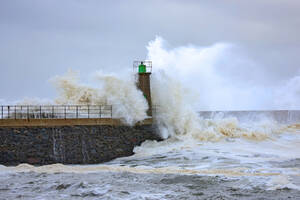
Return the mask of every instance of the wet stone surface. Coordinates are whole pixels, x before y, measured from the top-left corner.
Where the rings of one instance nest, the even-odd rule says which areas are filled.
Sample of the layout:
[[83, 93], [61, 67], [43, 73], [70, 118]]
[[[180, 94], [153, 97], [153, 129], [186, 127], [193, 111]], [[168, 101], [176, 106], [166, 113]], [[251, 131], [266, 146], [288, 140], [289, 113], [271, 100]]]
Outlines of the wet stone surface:
[[143, 125], [134, 127], [124, 126], [76, 126], [54, 127], [42, 128], [44, 127], [12, 128], [0, 128], [0, 164], [5, 165], [16, 165], [22, 163], [27, 163], [35, 165], [40, 165], [57, 163], [72, 164], [93, 164], [108, 161], [118, 157], [129, 156], [133, 154], [133, 148], [146, 140], [160, 140], [160, 137], [156, 133], [156, 129], [150, 125]]

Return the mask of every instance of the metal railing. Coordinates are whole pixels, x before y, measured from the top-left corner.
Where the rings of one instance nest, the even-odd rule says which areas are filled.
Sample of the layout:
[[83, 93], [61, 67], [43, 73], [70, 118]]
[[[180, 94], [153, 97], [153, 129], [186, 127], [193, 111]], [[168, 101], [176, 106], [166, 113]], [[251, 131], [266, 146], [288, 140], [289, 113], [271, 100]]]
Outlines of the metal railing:
[[3, 119], [67, 119], [90, 118], [112, 118], [112, 105], [7, 105], [3, 106], [0, 106], [0, 120]]

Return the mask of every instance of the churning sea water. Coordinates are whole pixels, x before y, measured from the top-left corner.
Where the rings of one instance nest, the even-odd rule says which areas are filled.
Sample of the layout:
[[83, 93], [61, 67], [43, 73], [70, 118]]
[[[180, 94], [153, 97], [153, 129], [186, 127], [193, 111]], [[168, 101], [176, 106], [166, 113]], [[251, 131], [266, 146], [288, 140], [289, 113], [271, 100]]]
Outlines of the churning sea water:
[[[200, 118], [207, 127], [201, 131], [215, 132], [214, 137], [207, 137], [208, 133], [202, 133], [201, 137], [195, 133], [178, 134], [174, 133], [162, 142], [147, 141], [134, 149], [135, 154], [129, 157], [119, 158], [106, 163], [94, 165], [66, 165], [58, 164], [35, 167], [27, 164], [22, 164], [15, 167], [0, 166], [0, 199], [289, 199], [300, 199], [300, 132], [298, 112], [291, 112], [283, 111], [278, 114], [274, 112], [263, 112], [255, 113], [251, 112], [219, 113], [202, 113]], [[288, 121], [286, 116], [290, 116]]]
[[[208, 48], [187, 46], [169, 50], [164, 47], [162, 38], [158, 37], [155, 41], [151, 41], [148, 46], [148, 59], [153, 61], [154, 70], [151, 81], [152, 103], [159, 106], [155, 117], [161, 134], [165, 140], [161, 142], [147, 141], [134, 149], [135, 154], [129, 157], [119, 158], [106, 163], [94, 165], [67, 165], [57, 164], [37, 167], [25, 164], [13, 167], [0, 166], [0, 199], [150, 199], [277, 199], [300, 199], [300, 112], [248, 112], [222, 113], [202, 112], [199, 117], [195, 108], [216, 109], [262, 108], [267, 109], [280, 108], [299, 109], [299, 76], [294, 77], [281, 87], [277, 88], [253, 85], [254, 81], [236, 80], [237, 69], [226, 67], [220, 58], [225, 57], [236, 62], [236, 57], [228, 57], [226, 44], [218, 44]], [[132, 125], [137, 121], [145, 119], [148, 106], [142, 92], [137, 90], [135, 82], [132, 77], [124, 80], [114, 75], [106, 75], [99, 72], [96, 76], [97, 84], [93, 87], [78, 82], [78, 75], [71, 72], [68, 76], [57, 77], [53, 80], [59, 91], [55, 104], [105, 104], [114, 105], [113, 117], [124, 119], [125, 123]], [[266, 74], [261, 74], [261, 79], [267, 79]], [[32, 102], [22, 102], [21, 104], [32, 104]], [[234, 64], [241, 69], [241, 64]], [[166, 70], [165, 74], [159, 71]]]

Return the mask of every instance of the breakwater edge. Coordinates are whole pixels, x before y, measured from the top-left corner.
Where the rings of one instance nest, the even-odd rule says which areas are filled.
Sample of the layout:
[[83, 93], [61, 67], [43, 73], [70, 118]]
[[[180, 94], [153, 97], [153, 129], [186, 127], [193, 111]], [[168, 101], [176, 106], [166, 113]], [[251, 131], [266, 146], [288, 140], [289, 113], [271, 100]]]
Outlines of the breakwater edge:
[[27, 163], [35, 165], [41, 165], [57, 163], [70, 164], [92, 164], [104, 162], [120, 157], [129, 156], [133, 154], [133, 148], [138, 145], [147, 140], [161, 140], [161, 138], [157, 135], [155, 126], [150, 124], [146, 125], [128, 126], [121, 125], [119, 126], [99, 125], [62, 126], [46, 127], [0, 127], [0, 163], [3, 165], [17, 165], [21, 163]]

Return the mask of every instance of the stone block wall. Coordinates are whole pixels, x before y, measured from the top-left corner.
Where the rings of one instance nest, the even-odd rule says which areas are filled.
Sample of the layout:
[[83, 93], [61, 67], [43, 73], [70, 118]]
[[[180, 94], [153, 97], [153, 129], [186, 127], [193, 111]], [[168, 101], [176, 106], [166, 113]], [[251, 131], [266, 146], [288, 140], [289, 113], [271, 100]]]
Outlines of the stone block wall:
[[118, 157], [129, 156], [133, 154], [133, 148], [146, 140], [162, 140], [156, 133], [155, 127], [151, 125], [142, 125], [133, 127], [125, 126], [110, 126], [102, 125], [98, 126], [94, 125], [92, 126], [70, 126], [48, 127], [22, 127], [18, 128], [6, 127], [0, 127], [0, 164], [5, 165], [16, 165], [22, 163], [27, 163], [37, 165], [51, 164], [55, 163], [72, 164], [94, 164], [108, 161]]

